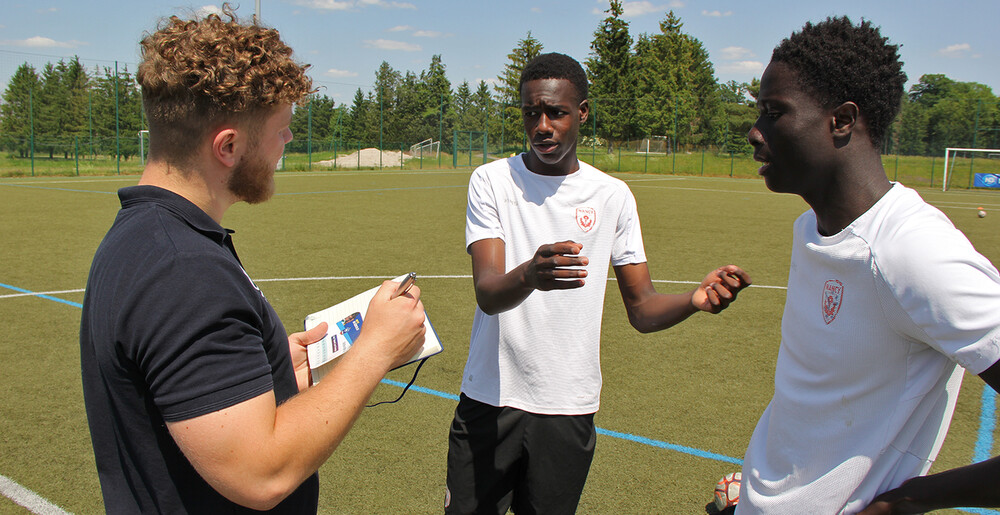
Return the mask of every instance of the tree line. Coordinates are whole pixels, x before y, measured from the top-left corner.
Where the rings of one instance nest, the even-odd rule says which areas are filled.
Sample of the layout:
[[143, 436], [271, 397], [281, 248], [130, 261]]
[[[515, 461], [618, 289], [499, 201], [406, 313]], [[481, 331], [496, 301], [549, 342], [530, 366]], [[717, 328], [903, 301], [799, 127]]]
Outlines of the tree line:
[[[659, 24], [658, 33], [631, 35], [620, 0], [612, 0], [606, 16], [594, 31], [589, 54], [583, 63], [590, 82], [591, 119], [579, 130], [584, 143], [612, 153], [626, 143], [652, 136], [666, 142], [671, 151], [710, 148], [723, 152], [749, 153], [746, 135], [757, 116], [754, 100], [760, 81], [718, 83], [707, 51], [699, 40], [684, 32], [682, 20], [670, 10]], [[518, 82], [524, 64], [544, 51], [544, 44], [528, 32], [507, 55], [508, 60], [492, 89], [485, 81], [474, 85], [465, 80], [453, 89], [440, 54], [433, 56], [426, 70], [399, 72], [383, 60], [368, 91], [359, 87], [350, 103], [337, 104], [319, 91], [294, 109], [291, 129], [295, 137], [289, 152], [351, 151], [358, 148], [408, 149], [410, 145], [428, 139], [442, 142], [442, 149], [449, 149], [456, 130], [488, 140], [491, 153], [505, 153], [525, 147], [520, 119]], [[69, 156], [73, 153], [134, 156], [142, 145], [136, 133], [145, 128], [139, 88], [128, 70], [106, 67], [87, 70], [76, 57], [37, 69], [26, 63], [18, 68], [0, 99], [0, 146], [20, 158], [30, 153]], [[1000, 102], [987, 85], [952, 80], [942, 75], [925, 75], [903, 96], [903, 108], [886, 140], [886, 152], [910, 155], [939, 155], [948, 146], [997, 147], [1000, 141]]]
[[67, 158], [77, 154], [88, 155], [119, 155], [126, 159], [136, 155], [140, 147], [138, 131], [145, 129], [139, 89], [127, 67], [120, 70], [110, 67], [98, 68], [88, 71], [81, 63], [78, 57], [44, 65], [40, 72], [27, 62], [18, 67], [3, 94], [0, 103], [0, 143], [3, 149], [18, 157], [26, 157], [33, 151], [35, 155], [47, 155], [51, 158], [58, 154]]

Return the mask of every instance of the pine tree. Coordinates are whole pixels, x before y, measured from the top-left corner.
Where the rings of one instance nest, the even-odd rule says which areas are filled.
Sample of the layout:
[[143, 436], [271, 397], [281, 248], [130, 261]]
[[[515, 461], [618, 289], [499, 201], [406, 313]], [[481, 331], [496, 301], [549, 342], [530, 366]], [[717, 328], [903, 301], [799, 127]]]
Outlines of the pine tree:
[[532, 59], [542, 53], [543, 45], [528, 31], [526, 37], [520, 40], [517, 45], [508, 56], [509, 61], [505, 66], [503, 74], [499, 76], [496, 91], [498, 102], [504, 106], [502, 110], [502, 119], [505, 144], [510, 141], [525, 140], [521, 124], [520, 107], [520, 76], [525, 65]]
[[69, 97], [66, 107], [64, 127], [66, 138], [72, 138], [73, 152], [76, 152], [76, 144], [85, 139], [88, 128], [88, 117], [89, 113], [88, 98], [90, 85], [90, 79], [85, 69], [76, 55], [66, 65], [66, 70], [62, 78], [64, 83], [64, 89], [68, 91]]
[[455, 121], [455, 130], [464, 131], [468, 131], [475, 130], [476, 127], [474, 114], [472, 93], [468, 81], [463, 81], [459, 86], [454, 96], [453, 109], [453, 114]]
[[374, 100], [376, 129], [375, 135], [379, 144], [383, 144], [389, 140], [390, 131], [386, 130], [386, 126], [393, 120], [397, 89], [401, 81], [401, 74], [390, 66], [387, 62], [383, 61], [376, 73], [374, 88]]
[[61, 114], [65, 112], [68, 101], [68, 90], [64, 90], [61, 76], [65, 65], [61, 60], [58, 66], [48, 63], [44, 66], [41, 77], [41, 87], [35, 99], [35, 144], [36, 152], [45, 152], [51, 160], [56, 149], [61, 147], [60, 142], [62, 134], [62, 123]]
[[591, 116], [595, 116], [599, 132], [608, 141], [607, 152], [613, 152], [615, 139], [627, 139], [631, 121], [635, 118], [635, 105], [634, 98], [636, 94], [635, 59], [632, 50], [633, 40], [629, 32], [629, 23], [622, 19], [623, 9], [621, 0], [612, 0], [609, 8], [606, 12], [610, 14], [601, 24], [594, 33], [594, 38], [591, 44], [591, 57], [586, 61], [588, 76], [591, 82], [590, 93]]
[[296, 105], [293, 114], [289, 127], [293, 135], [293, 139], [286, 151], [297, 152], [319, 152], [321, 148], [329, 148], [331, 130], [330, 125], [334, 110], [334, 101], [325, 95], [312, 94], [305, 101]]
[[482, 132], [488, 132], [488, 124], [491, 114], [495, 116], [493, 109], [493, 98], [485, 81], [480, 81], [475, 93], [473, 94], [472, 99], [474, 110], [474, 118], [476, 123], [479, 128], [474, 130]]
[[3, 147], [18, 153], [19, 157], [28, 157], [30, 150], [31, 128], [35, 101], [34, 97], [41, 88], [41, 81], [34, 68], [27, 63], [20, 65], [10, 79], [0, 104], [0, 125], [3, 135]]
[[386, 123], [388, 129], [386, 142], [393, 142], [393, 149], [403, 146], [407, 148], [412, 144], [424, 139], [421, 135], [424, 131], [423, 126], [423, 114], [424, 108], [417, 75], [408, 70], [404, 75], [397, 89], [393, 110], [393, 115], [390, 123]]
[[441, 59], [441, 54], [433, 55], [430, 65], [427, 70], [420, 75], [420, 87], [423, 109], [423, 114], [421, 139], [432, 138], [436, 140], [447, 136], [452, 132], [450, 121], [444, 114], [449, 112], [452, 99], [451, 84], [445, 75], [446, 68]]
[[671, 10], [660, 24], [660, 33], [650, 36], [642, 34], [636, 42], [636, 60], [639, 80], [638, 85], [640, 96], [637, 119], [640, 131], [655, 135], [667, 135], [675, 147], [678, 143], [689, 144], [702, 143], [706, 138], [711, 121], [718, 116], [719, 105], [717, 83], [714, 77], [714, 69], [703, 46], [699, 40], [681, 31], [683, 24]]
[[519, 103], [520, 97], [520, 76], [525, 65], [532, 59], [542, 53], [543, 46], [541, 42], [532, 36], [529, 30], [526, 37], [520, 40], [517, 45], [508, 56], [509, 62], [505, 65], [503, 74], [498, 77], [497, 93], [500, 101], [509, 104]]

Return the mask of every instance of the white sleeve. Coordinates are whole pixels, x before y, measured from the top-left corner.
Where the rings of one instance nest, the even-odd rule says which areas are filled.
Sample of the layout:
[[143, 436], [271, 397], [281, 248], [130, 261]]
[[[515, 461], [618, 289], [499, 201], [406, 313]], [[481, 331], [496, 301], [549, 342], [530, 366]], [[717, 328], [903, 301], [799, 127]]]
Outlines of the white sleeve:
[[643, 243], [640, 223], [635, 198], [626, 185], [621, 186], [625, 193], [625, 197], [622, 208], [620, 211], [616, 229], [615, 240], [612, 250], [611, 259], [612, 266], [641, 263], [647, 262]]
[[[921, 223], [910, 225], [911, 229], [891, 236], [888, 244], [880, 245], [881, 252], [875, 256], [878, 275], [884, 282], [885, 290], [891, 297], [884, 305], [894, 304], [906, 315], [890, 318], [897, 332], [913, 339], [924, 342], [974, 374], [981, 373], [1000, 359], [1000, 275], [992, 264], [976, 250], [964, 235], [946, 220], [922, 217]], [[889, 309], [888, 316], [896, 309]]]
[[496, 196], [484, 166], [476, 169], [470, 178], [468, 196], [466, 222], [466, 248], [467, 252], [470, 245], [475, 242], [483, 239], [496, 238], [504, 239], [503, 228], [501, 224], [496, 202]]

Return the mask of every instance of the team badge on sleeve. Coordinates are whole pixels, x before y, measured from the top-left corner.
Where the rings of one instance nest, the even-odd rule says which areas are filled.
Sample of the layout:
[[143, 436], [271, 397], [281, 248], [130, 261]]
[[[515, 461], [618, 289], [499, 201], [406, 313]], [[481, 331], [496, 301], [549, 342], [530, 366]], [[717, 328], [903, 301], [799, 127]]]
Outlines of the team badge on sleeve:
[[844, 288], [841, 282], [837, 280], [827, 280], [824, 286], [822, 301], [822, 306], [823, 316], [826, 324], [832, 323], [836, 317], [842, 304]]
[[585, 232], [589, 232], [594, 226], [596, 222], [596, 211], [594, 208], [586, 207], [578, 207], [576, 210], [576, 221], [579, 227]]

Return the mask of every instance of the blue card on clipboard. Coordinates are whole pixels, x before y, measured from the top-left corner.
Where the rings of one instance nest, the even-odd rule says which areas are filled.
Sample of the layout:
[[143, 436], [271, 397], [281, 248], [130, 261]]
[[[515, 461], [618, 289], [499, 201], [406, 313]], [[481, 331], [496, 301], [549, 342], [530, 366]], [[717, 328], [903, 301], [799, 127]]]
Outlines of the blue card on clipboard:
[[[304, 330], [309, 330], [323, 322], [328, 323], [328, 333], [320, 340], [306, 347], [314, 385], [319, 382], [322, 377], [332, 369], [338, 358], [348, 351], [360, 334], [367, 308], [380, 286], [376, 286], [349, 299], [328, 308], [308, 315], [304, 321]], [[441, 352], [443, 347], [428, 317], [425, 317], [425, 340], [422, 349], [405, 364], [411, 363]], [[406, 275], [393, 279], [397, 282], [401, 282]]]

